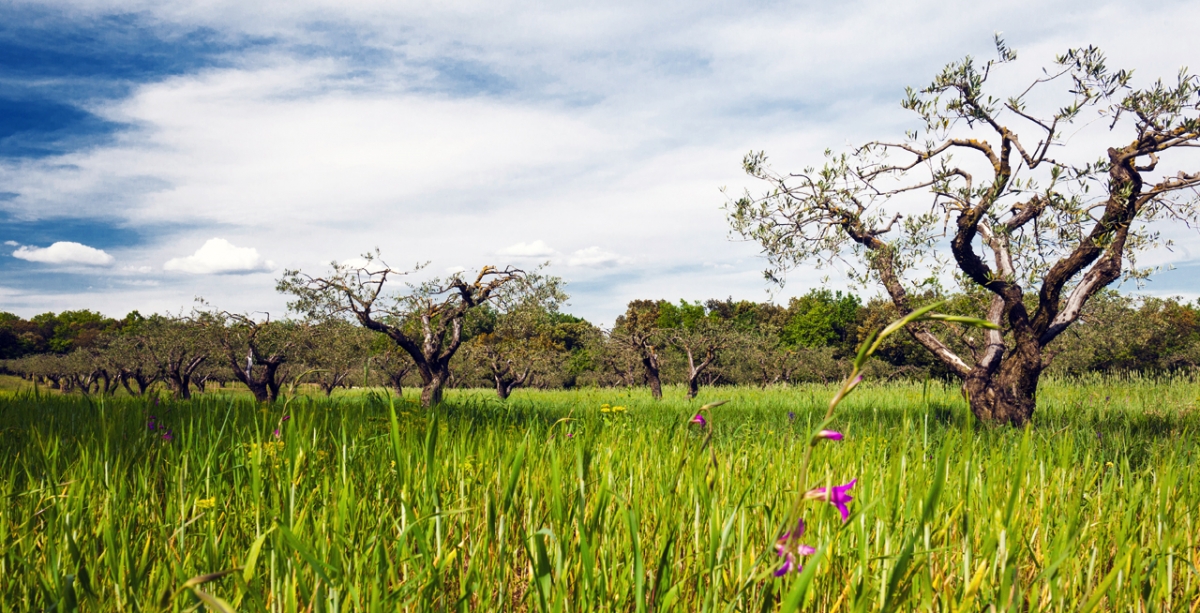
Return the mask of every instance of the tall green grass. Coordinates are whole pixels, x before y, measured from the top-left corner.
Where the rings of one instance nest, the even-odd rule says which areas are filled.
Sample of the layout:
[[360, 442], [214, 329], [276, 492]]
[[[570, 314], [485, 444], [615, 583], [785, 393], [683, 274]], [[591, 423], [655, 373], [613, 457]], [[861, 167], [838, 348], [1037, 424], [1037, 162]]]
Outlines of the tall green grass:
[[[505, 404], [486, 391], [451, 393], [446, 407], [430, 412], [374, 392], [298, 399], [264, 408], [239, 397], [209, 395], [186, 404], [23, 393], [0, 398], [0, 610], [185, 611], [199, 605], [250, 611], [774, 611], [798, 606], [817, 611], [1195, 611], [1200, 598], [1199, 385], [1189, 380], [1095, 380], [1045, 385], [1031, 430], [976, 429], [956, 389], [938, 384], [865, 384], [840, 407], [837, 425], [848, 440], [819, 447], [808, 483], [841, 483], [858, 476], [848, 523], [829, 505], [809, 507], [806, 541], [821, 550], [805, 562], [809, 573], [776, 579], [773, 545], [796, 493], [797, 467], [808, 428], [823, 416], [832, 387], [708, 390], [689, 405], [675, 389], [660, 403], [639, 390], [521, 391]], [[701, 402], [730, 399], [711, 413], [712, 444], [686, 423]], [[173, 431], [172, 442], [146, 428], [151, 414]], [[604, 403], [627, 410], [600, 412]]]

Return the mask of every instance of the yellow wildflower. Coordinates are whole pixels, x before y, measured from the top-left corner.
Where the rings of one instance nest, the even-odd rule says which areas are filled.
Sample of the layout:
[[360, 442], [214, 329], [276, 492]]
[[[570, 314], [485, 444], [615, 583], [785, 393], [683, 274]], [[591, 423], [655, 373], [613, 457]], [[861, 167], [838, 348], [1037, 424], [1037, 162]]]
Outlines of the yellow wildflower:
[[216, 501], [215, 497], [211, 497], [204, 499], [198, 499], [196, 502], [196, 508], [202, 510], [213, 509], [216, 505]]

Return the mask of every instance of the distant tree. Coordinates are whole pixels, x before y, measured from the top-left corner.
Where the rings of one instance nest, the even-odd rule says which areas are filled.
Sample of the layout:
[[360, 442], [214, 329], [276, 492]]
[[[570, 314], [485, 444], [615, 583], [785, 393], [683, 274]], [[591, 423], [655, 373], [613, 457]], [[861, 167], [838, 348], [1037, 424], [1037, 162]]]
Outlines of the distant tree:
[[404, 382], [407, 376], [414, 371], [415, 365], [408, 353], [384, 334], [376, 333], [371, 343], [372, 355], [370, 362], [370, 367], [381, 375], [386, 385], [391, 387], [398, 397], [403, 397]]
[[389, 278], [402, 277], [418, 270], [396, 271], [380, 261], [377, 253], [364, 255], [365, 265], [333, 263], [331, 272], [326, 277], [313, 277], [296, 270], [287, 270], [276, 286], [281, 292], [293, 295], [296, 299], [288, 306], [298, 312], [321, 317], [351, 315], [364, 327], [387, 335], [413, 359], [423, 384], [421, 406], [432, 406], [441, 403], [443, 390], [451, 378], [450, 361], [463, 343], [463, 323], [468, 312], [502, 298], [526, 274], [519, 269], [484, 266], [471, 282], [460, 273], [445, 279], [434, 279], [418, 284], [406, 284], [406, 290], [389, 294], [384, 291]]
[[[178, 399], [190, 399], [193, 375], [211, 356], [216, 346], [212, 338], [203, 333], [203, 317], [153, 315], [132, 327], [127, 334], [136, 342], [135, 350], [141, 354], [138, 359], [144, 359], [147, 367], [131, 373], [143, 394], [150, 381], [160, 378], [164, 380]], [[147, 373], [149, 364], [154, 364], [153, 374]], [[144, 387], [142, 381], [148, 381]]]
[[685, 357], [685, 374], [687, 389], [687, 399], [692, 399], [698, 394], [701, 378], [715, 362], [719, 352], [733, 341], [734, 329], [730, 321], [717, 316], [710, 316], [702, 304], [682, 301], [677, 306], [665, 301], [658, 304], [658, 316], [657, 325], [666, 341]]
[[497, 301], [489, 326], [471, 339], [467, 345], [467, 351], [478, 356], [489, 374], [498, 397], [506, 400], [515, 388], [530, 385], [535, 376], [546, 374], [565, 357], [565, 348], [556, 338], [556, 315], [560, 306], [567, 298], [560, 278], [532, 272], [514, 282], [514, 291], [508, 293], [509, 299]]
[[273, 402], [278, 399], [281, 385], [287, 373], [281, 370], [288, 361], [296, 355], [304, 352], [303, 344], [310, 339], [306, 324], [292, 321], [272, 321], [267, 313], [260, 319], [254, 319], [248, 315], [221, 311], [205, 313], [198, 319], [209, 331], [223, 351], [226, 362], [230, 367], [235, 378], [246, 386], [259, 402]]
[[32, 325], [18, 316], [8, 312], [0, 312], [0, 359], [9, 360], [20, 358], [28, 354], [35, 352], [36, 348], [29, 333]]
[[103, 333], [119, 327], [120, 323], [97, 312], [85, 310], [59, 312], [59, 314], [47, 313], [35, 316], [31, 321], [39, 326], [45, 342], [45, 348], [56, 353], [68, 353], [77, 348], [85, 348], [94, 345]]
[[571, 388], [577, 385], [580, 378], [595, 370], [599, 366], [595, 358], [594, 349], [602, 339], [604, 333], [597, 327], [584, 319], [558, 312], [550, 314], [552, 326], [551, 334], [553, 342], [565, 353], [560, 367], [558, 384], [565, 388]]
[[1195, 350], [1200, 343], [1200, 307], [1174, 299], [1126, 296], [1106, 289], [1090, 301], [1076, 324], [1047, 349], [1055, 354], [1051, 371], [1061, 375], [1076, 376], [1091, 372], [1114, 373], [1160, 373], [1196, 367]]
[[146, 342], [139, 334], [138, 325], [127, 329], [120, 334], [114, 336], [107, 345], [106, 350], [116, 370], [116, 378], [131, 396], [142, 396], [153, 383], [161, 379], [162, 371], [154, 356], [149, 350]]
[[370, 353], [370, 344], [376, 334], [342, 319], [330, 319], [312, 324], [310, 328], [310, 339], [306, 345], [305, 366], [315, 370], [312, 377], [326, 396], [330, 396], [335, 388], [344, 387], [353, 375], [361, 371]]
[[659, 321], [661, 301], [643, 300], [634, 300], [628, 304], [626, 312], [618, 317], [609, 336], [612, 340], [637, 357], [642, 364], [643, 376], [650, 388], [653, 398], [662, 399], [661, 370], [661, 350], [666, 343]]
[[822, 289], [812, 289], [802, 297], [790, 299], [788, 310], [788, 319], [781, 332], [781, 341], [785, 346], [816, 348], [822, 347], [856, 345], [856, 331], [861, 303], [856, 295]]
[[[1055, 67], [1011, 97], [994, 97], [984, 90], [994, 70], [1016, 57], [997, 37], [999, 60], [978, 64], [970, 58], [950, 64], [926, 89], [908, 91], [903, 107], [919, 115], [924, 133], [910, 132], [905, 142], [870, 142], [848, 154], [828, 154], [824, 167], [785, 174], [772, 172], [763, 153], [751, 153], [744, 161], [746, 172], [771, 184], [764, 196], [746, 196], [730, 203], [729, 218], [736, 232], [761, 244], [769, 261], [768, 278], [779, 281], [786, 270], [805, 263], [846, 262], [847, 251], [858, 256], [863, 269], [849, 268], [858, 281], [880, 283], [901, 315], [914, 309], [910, 294], [935, 284], [952, 261], [965, 285], [982, 288], [992, 296], [983, 315], [1002, 329], [988, 332], [972, 364], [924, 325], [907, 326], [911, 335], [961, 381], [973, 413], [984, 422], [1024, 425], [1033, 414], [1038, 381], [1048, 362], [1045, 348], [1078, 319], [1089, 299], [1124, 274], [1143, 277], [1149, 271], [1125, 267], [1141, 250], [1159, 243], [1150, 223], [1164, 219], [1196, 225], [1197, 209], [1194, 189], [1200, 185], [1200, 173], [1167, 167], [1167, 159], [1186, 162], [1184, 151], [1200, 143], [1200, 78], [1183, 70], [1174, 82], [1159, 81], [1145, 89], [1130, 88], [1131, 72], [1111, 71], [1097, 48], [1074, 49], [1057, 58]], [[1113, 133], [1114, 146], [1088, 151], [1093, 139], [1074, 136], [1089, 124]], [[904, 217], [923, 192], [934, 210]], [[950, 227], [949, 258], [939, 257], [943, 225]], [[1059, 92], [1044, 92], [1045, 86], [1066, 82]]]
[[626, 341], [628, 340], [609, 331], [607, 334], [601, 333], [588, 341], [586, 347], [588, 361], [594, 365], [597, 381], [600, 385], [632, 387], [645, 378], [640, 353]]

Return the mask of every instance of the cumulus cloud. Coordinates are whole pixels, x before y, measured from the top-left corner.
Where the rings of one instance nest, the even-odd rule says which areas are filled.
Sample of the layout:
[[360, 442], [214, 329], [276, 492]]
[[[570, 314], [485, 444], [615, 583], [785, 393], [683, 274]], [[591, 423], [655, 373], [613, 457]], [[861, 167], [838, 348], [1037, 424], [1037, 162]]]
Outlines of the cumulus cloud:
[[628, 263], [630, 259], [608, 251], [606, 251], [597, 246], [593, 246], [587, 248], [575, 251], [572, 256], [568, 261], [568, 266], [583, 267], [593, 267], [598, 268], [615, 266], [619, 264]]
[[48, 247], [42, 248], [27, 246], [20, 246], [12, 255], [16, 258], [34, 262], [53, 264], [75, 264], [93, 266], [106, 266], [113, 263], [114, 257], [102, 250], [75, 242], [61, 241], [54, 243]]
[[170, 259], [164, 265], [164, 270], [185, 272], [195, 274], [214, 274], [268, 272], [275, 268], [275, 264], [268, 260], [263, 260], [256, 249], [248, 247], [237, 247], [225, 239], [219, 238], [211, 238], [192, 255]]
[[520, 242], [500, 250], [497, 253], [498, 255], [522, 258], [537, 258], [553, 256], [556, 252], [553, 248], [549, 247], [544, 241], [539, 239], [528, 243]]

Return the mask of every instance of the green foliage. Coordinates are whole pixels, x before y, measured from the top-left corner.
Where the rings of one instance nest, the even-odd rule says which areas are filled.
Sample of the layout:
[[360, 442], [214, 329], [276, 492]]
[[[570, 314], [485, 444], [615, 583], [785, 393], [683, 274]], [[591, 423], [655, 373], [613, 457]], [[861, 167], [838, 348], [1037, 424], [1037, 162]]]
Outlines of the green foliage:
[[689, 303], [681, 299], [678, 306], [666, 301], [659, 301], [658, 306], [658, 313], [657, 324], [659, 328], [677, 330], [691, 330], [696, 328], [708, 315], [704, 306], [698, 302]]
[[[673, 393], [656, 403], [645, 392], [520, 390], [505, 404], [489, 390], [451, 392], [448, 407], [436, 413], [415, 409], [411, 397], [394, 405], [372, 392], [325, 399], [300, 398], [269, 408], [229, 397], [167, 403], [24, 394], [0, 399], [0, 609], [101, 611], [186, 610], [203, 601], [246, 611], [541, 611], [773, 611], [785, 600], [807, 611], [879, 611], [888, 598], [896, 610], [971, 611], [1185, 610], [1200, 597], [1200, 579], [1193, 570], [1200, 494], [1196, 478], [1199, 384], [1186, 378], [1159, 382], [1137, 379], [1044, 384], [1032, 431], [964, 428], [966, 408], [955, 386], [864, 382], [839, 410], [847, 440], [824, 448], [807, 481], [825, 485], [858, 476], [853, 517], [844, 526], [832, 508], [812, 516], [806, 537], [823, 551], [806, 565], [807, 576], [773, 579], [775, 530], [791, 498], [799, 453], [835, 387], [704, 390], [697, 402], [730, 399], [711, 413], [711, 454], [683, 424], [695, 409]], [[149, 414], [174, 431], [170, 444], [146, 427]], [[603, 402], [626, 410], [601, 412]]]
[[788, 319], [780, 334], [782, 345], [790, 347], [800, 347], [817, 348], [821, 347], [853, 345], [856, 339], [856, 324], [862, 304], [855, 294], [844, 294], [840, 291], [834, 292], [827, 289], [813, 289], [800, 298], [793, 298], [788, 304]]

